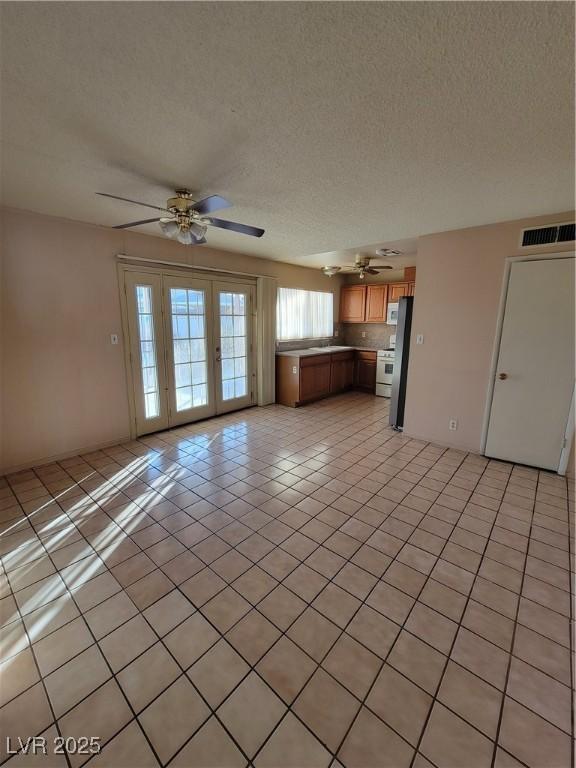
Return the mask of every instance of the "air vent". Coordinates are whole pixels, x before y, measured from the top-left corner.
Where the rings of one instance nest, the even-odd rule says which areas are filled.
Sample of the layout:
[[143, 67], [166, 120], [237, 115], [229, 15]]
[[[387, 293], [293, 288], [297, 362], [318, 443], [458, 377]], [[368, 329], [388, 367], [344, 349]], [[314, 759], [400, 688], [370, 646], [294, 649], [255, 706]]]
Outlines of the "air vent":
[[559, 242], [567, 242], [575, 240], [575, 223], [562, 224], [532, 229], [523, 230], [522, 237], [522, 247], [531, 247], [552, 244]]
[[566, 224], [559, 226], [558, 242], [566, 242], [575, 240], [575, 233], [576, 227], [575, 222], [571, 224]]

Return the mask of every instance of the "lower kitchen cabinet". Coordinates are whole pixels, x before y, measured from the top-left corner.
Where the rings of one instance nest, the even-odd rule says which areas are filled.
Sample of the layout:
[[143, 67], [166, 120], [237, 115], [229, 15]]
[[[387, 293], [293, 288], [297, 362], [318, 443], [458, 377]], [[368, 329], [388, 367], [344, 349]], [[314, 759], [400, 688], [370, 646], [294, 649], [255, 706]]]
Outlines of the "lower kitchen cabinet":
[[[301, 356], [276, 355], [276, 402], [285, 405], [295, 407], [356, 386], [366, 390], [375, 391], [376, 366], [376, 353], [350, 350], [340, 352]], [[361, 361], [363, 368], [373, 366], [373, 376], [364, 376], [362, 384], [358, 384], [356, 372]], [[372, 380], [371, 390], [368, 381]]]
[[303, 402], [320, 398], [330, 394], [331, 372], [331, 363], [329, 355], [320, 355], [318, 356], [301, 359], [299, 381], [299, 400]]
[[355, 386], [360, 389], [367, 391], [374, 392], [376, 385], [376, 375], [377, 353], [369, 351], [363, 351], [357, 350], [356, 357], [355, 382]]
[[336, 393], [352, 387], [354, 383], [354, 351], [335, 353], [331, 355], [331, 366], [330, 393]]

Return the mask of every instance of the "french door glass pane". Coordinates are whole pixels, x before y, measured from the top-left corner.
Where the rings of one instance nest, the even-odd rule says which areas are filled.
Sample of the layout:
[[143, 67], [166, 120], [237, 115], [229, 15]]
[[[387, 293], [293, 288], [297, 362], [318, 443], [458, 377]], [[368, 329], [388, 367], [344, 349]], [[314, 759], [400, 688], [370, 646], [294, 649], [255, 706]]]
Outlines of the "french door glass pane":
[[246, 396], [248, 387], [246, 353], [247, 348], [246, 339], [246, 295], [242, 293], [220, 292], [219, 296], [221, 349], [222, 399], [227, 400]]
[[141, 371], [142, 377], [145, 415], [145, 419], [157, 418], [160, 413], [158, 377], [152, 303], [152, 287], [145, 285], [136, 285], [136, 303], [137, 307]]
[[207, 405], [208, 401], [208, 392], [207, 349], [205, 333], [205, 295], [203, 290], [170, 288], [170, 299], [173, 342], [174, 374], [176, 401], [176, 410], [181, 411]]

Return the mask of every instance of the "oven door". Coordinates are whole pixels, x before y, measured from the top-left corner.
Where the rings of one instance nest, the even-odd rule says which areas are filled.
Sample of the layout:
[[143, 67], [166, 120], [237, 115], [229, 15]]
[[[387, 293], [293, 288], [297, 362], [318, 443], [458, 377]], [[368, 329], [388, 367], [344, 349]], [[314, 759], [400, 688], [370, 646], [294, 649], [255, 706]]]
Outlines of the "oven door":
[[389, 303], [387, 310], [387, 321], [386, 321], [388, 325], [397, 325], [398, 319], [398, 307], [399, 307], [398, 303]]
[[381, 383], [388, 384], [392, 384], [394, 366], [393, 362], [384, 362], [382, 366], [382, 375], [377, 379]]

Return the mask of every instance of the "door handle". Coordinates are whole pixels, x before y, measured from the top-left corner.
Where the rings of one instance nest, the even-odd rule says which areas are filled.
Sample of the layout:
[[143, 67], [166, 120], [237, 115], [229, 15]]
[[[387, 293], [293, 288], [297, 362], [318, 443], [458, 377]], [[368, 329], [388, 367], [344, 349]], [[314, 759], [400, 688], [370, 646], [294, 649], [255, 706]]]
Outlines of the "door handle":
[[508, 378], [508, 374], [506, 373], [500, 373], [498, 376], [499, 380], [505, 380]]

